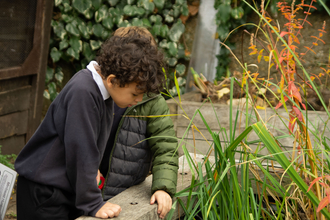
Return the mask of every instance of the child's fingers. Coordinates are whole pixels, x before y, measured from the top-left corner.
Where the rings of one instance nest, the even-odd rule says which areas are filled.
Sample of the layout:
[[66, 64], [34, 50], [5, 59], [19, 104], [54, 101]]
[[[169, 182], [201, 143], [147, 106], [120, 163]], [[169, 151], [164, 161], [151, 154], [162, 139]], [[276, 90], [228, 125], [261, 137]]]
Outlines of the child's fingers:
[[150, 203], [152, 206], [155, 202], [155, 195], [152, 195], [151, 200], [150, 198]]
[[118, 216], [121, 211], [121, 207], [118, 205], [106, 202], [96, 214], [95, 217], [98, 217], [103, 219], [106, 218], [110, 218]]
[[160, 214], [160, 218], [165, 218], [165, 217], [170, 210], [172, 205], [172, 200], [170, 199], [164, 199], [162, 203], [161, 212], [159, 212]]

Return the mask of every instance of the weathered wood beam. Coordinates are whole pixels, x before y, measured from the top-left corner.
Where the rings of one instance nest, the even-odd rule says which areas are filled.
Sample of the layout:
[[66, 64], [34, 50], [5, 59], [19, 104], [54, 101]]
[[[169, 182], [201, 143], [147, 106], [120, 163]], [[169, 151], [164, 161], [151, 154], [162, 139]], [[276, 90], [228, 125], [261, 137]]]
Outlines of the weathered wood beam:
[[[121, 206], [122, 210], [119, 216], [114, 219], [121, 220], [155, 220], [160, 219], [157, 213], [157, 204], [150, 205], [151, 192], [152, 176], [151, 174], [145, 181], [138, 185], [133, 186], [109, 200], [109, 202], [116, 204]], [[177, 186], [177, 191], [180, 191], [189, 187], [190, 187], [191, 181], [192, 176], [190, 171], [189, 166], [184, 156], [179, 157], [179, 166]], [[183, 215], [183, 211], [178, 203], [176, 208], [175, 213], [172, 219], [177, 219], [179, 215]], [[75, 220], [95, 220], [100, 218], [81, 216]], [[196, 155], [196, 162], [203, 162], [203, 155]], [[184, 198], [182, 198], [184, 202]]]

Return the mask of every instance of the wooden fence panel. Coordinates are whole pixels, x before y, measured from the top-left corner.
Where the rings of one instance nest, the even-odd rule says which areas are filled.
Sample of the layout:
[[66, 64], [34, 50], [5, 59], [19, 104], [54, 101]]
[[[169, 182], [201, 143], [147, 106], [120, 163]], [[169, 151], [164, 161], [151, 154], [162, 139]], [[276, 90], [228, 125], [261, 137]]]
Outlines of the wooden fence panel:
[[3, 51], [0, 55], [0, 142], [1, 148], [3, 154], [19, 153], [19, 152], [32, 135], [40, 123], [42, 107], [44, 84], [48, 52], [50, 32], [50, 23], [52, 14], [53, 0], [14, 0], [2, 0], [0, 10], [0, 47]]

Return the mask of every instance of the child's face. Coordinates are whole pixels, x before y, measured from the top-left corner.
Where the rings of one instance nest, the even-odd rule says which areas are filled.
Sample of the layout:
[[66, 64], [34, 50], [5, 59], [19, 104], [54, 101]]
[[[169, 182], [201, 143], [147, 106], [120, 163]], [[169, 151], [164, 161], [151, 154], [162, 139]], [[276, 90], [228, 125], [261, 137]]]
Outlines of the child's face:
[[144, 92], [136, 90], [137, 83], [131, 83], [124, 86], [126, 87], [120, 87], [119, 85], [111, 83], [111, 80], [107, 79], [107, 85], [106, 87], [110, 95], [116, 104], [121, 108], [131, 107], [132, 106], [137, 104], [137, 103], [142, 101], [143, 96]]

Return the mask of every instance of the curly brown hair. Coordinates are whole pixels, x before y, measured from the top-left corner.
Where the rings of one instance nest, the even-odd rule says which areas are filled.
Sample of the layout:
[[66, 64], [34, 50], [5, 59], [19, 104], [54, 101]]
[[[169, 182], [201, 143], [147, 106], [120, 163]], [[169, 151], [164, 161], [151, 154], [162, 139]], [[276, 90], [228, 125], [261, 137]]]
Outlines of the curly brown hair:
[[143, 28], [137, 27], [128, 27], [123, 29], [121, 28], [116, 31], [113, 36], [106, 41], [102, 46], [99, 54], [97, 58], [97, 61], [100, 66], [101, 74], [106, 78], [111, 74], [115, 75], [115, 78], [111, 82], [117, 84], [121, 87], [133, 82], [137, 83], [137, 89], [143, 91], [149, 95], [151, 93], [158, 93], [163, 88], [163, 84], [165, 79], [163, 69], [165, 64], [163, 54], [158, 50], [154, 40], [150, 32]]

